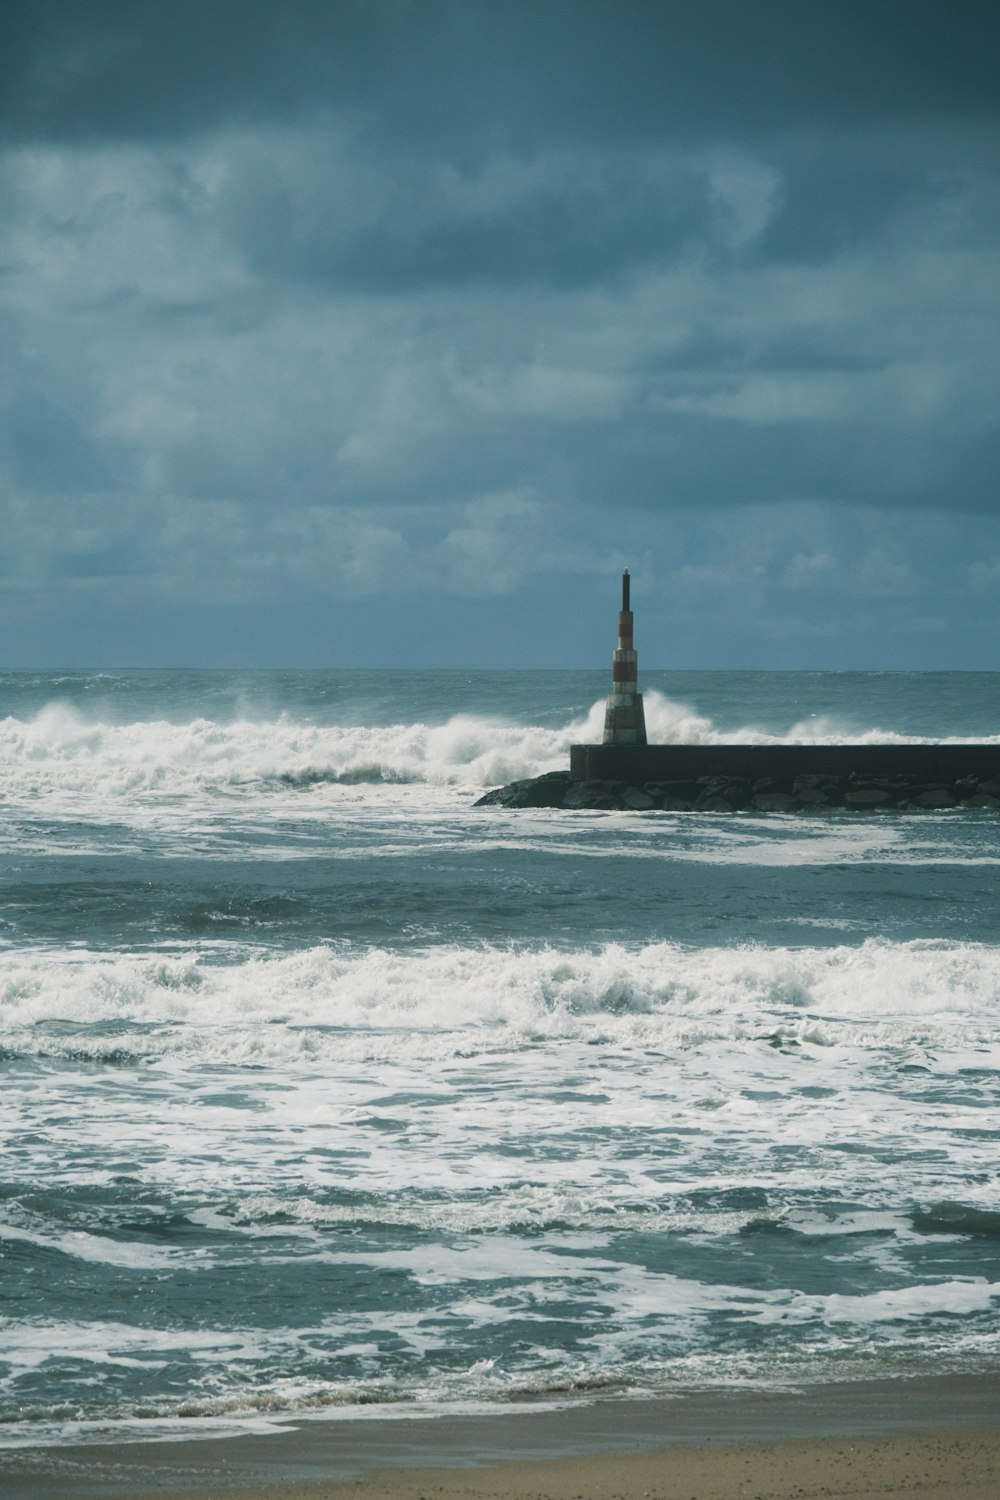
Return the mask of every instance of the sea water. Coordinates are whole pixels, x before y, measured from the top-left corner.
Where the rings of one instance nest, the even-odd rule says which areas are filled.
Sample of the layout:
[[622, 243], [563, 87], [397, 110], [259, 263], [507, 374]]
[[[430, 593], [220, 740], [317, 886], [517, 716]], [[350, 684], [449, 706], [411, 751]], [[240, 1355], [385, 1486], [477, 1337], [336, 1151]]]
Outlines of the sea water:
[[[0, 674], [0, 1443], [187, 1432], [374, 1406], [386, 1414], [641, 1392], [994, 1368], [1000, 1349], [1000, 1037], [999, 814], [986, 810], [814, 815], [512, 811], [472, 806], [487, 787], [567, 765], [570, 742], [600, 739], [604, 673], [139, 672]], [[645, 674], [650, 739], [686, 742], [1000, 738], [998, 674]]]

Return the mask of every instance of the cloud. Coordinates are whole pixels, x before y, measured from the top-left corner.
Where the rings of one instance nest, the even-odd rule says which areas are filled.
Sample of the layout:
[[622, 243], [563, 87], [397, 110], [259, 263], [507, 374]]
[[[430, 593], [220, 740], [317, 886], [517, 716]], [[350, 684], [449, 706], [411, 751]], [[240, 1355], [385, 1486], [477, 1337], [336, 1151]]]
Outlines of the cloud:
[[[864, 246], [819, 267], [723, 254], [711, 218], [691, 220], [689, 250], [665, 244], [654, 260], [625, 233], [587, 281], [548, 279], [544, 264], [575, 253], [553, 235], [542, 263], [530, 269], [506, 254], [507, 279], [488, 277], [473, 253], [428, 286], [412, 271], [391, 285], [358, 287], [352, 264], [393, 196], [383, 180], [360, 205], [349, 191], [317, 242], [310, 239], [313, 171], [326, 138], [320, 128], [295, 143], [254, 132], [216, 137], [167, 152], [108, 147], [11, 153], [4, 177], [17, 210], [1, 246], [9, 269], [0, 293], [0, 311], [23, 366], [8, 416], [19, 453], [14, 473], [28, 483], [26, 446], [50, 469], [61, 446], [83, 484], [121, 483], [217, 497], [285, 493], [319, 502], [426, 500], [525, 485], [560, 500], [626, 488], [640, 506], [801, 498], [993, 507], [992, 446], [998, 381], [993, 353], [1000, 320], [992, 253], [978, 247]], [[299, 166], [279, 173], [291, 235], [310, 247], [308, 257], [277, 255], [248, 206], [267, 198], [245, 179], [250, 160], [268, 176], [274, 152]], [[518, 224], [521, 205], [553, 167], [508, 172], [503, 194], [483, 190], [493, 212]], [[739, 241], [765, 222], [772, 177], [750, 165]], [[713, 166], [696, 155], [670, 170], [704, 178], [707, 203]], [[739, 196], [730, 164], [729, 202]], [[445, 223], [431, 205], [425, 222]]]
[[836, 567], [836, 558], [830, 551], [798, 551], [785, 564], [781, 580], [784, 587], [814, 591], [818, 583], [828, 585]]
[[974, 594], [988, 593], [1000, 589], [1000, 555], [994, 555], [989, 561], [977, 559], [969, 565], [968, 575], [971, 588]]
[[697, 133], [757, 135], [788, 125], [847, 116], [862, 123], [915, 114], [943, 117], [995, 109], [996, 9], [977, 0], [952, 0], [945, 11], [935, 0], [841, 0], [836, 7], [805, 8], [795, 0], [720, 0], [698, 7], [681, 0], [549, 0], [542, 6], [519, 0], [500, 8], [484, 0], [289, 0], [279, 9], [263, 0], [171, 0], [49, 0], [45, 6], [9, 7], [4, 20], [4, 118], [7, 131], [25, 138], [159, 139], [203, 133], [223, 123], [292, 120], [329, 103], [361, 120], [374, 139], [408, 142], [425, 151], [460, 142], [467, 153], [539, 135], [630, 142]]
[[[91, 596], [94, 630], [111, 579], [176, 611], [298, 599], [303, 610], [378, 594], [433, 600], [425, 659], [455, 637], [454, 619], [530, 591], [540, 570], [567, 590], [631, 561], [659, 577], [667, 548], [671, 586], [712, 638], [740, 641], [739, 610], [773, 643], [836, 620], [843, 641], [900, 635], [938, 571], [953, 639], [971, 641], [971, 609], [992, 607], [980, 559], [1000, 550], [998, 491], [1000, 136], [990, 50], [1000, 23], [988, 6], [845, 1], [841, 4], [562, 0], [499, 7], [475, 0], [290, 0], [289, 4], [55, 0], [5, 11], [0, 38], [0, 315], [0, 495], [5, 573], [22, 597], [46, 598], [53, 622]], [[982, 551], [946, 539], [959, 524]], [[917, 542], [926, 517], [937, 541]]]

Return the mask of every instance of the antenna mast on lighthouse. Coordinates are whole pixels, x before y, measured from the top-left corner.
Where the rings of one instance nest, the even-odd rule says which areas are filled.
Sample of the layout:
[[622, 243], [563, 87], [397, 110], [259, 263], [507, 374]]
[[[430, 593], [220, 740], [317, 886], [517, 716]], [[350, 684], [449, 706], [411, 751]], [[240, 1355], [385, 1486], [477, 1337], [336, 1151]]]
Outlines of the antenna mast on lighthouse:
[[622, 608], [618, 617], [618, 643], [613, 655], [612, 690], [607, 701], [603, 741], [607, 745], [643, 745], [647, 744], [642, 695], [637, 691], [637, 655], [633, 643], [633, 616], [630, 606], [630, 573], [625, 569], [622, 581]]

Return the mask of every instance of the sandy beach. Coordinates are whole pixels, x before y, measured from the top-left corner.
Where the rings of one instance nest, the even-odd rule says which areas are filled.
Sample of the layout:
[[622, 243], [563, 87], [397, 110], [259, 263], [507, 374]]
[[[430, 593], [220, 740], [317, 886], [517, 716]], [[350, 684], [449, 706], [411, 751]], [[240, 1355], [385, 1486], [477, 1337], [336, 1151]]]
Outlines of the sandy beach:
[[821, 1386], [799, 1393], [700, 1393], [674, 1400], [612, 1400], [560, 1409], [524, 1408], [499, 1415], [385, 1419], [381, 1414], [297, 1423], [285, 1430], [199, 1441], [111, 1443], [10, 1450], [0, 1458], [0, 1485], [6, 1500], [149, 1500], [348, 1500], [455, 1500], [463, 1495], [489, 1500], [816, 1500], [918, 1495], [928, 1500], [996, 1500], [1000, 1483], [1000, 1381], [967, 1377]]
[[[463, 1471], [432, 1469], [377, 1474], [363, 1482], [280, 1485], [203, 1492], [203, 1500], [345, 1500], [458, 1500], [465, 1496], [485, 1500], [664, 1500], [733, 1500], [745, 1496], [756, 1500], [846, 1500], [851, 1497], [888, 1497], [911, 1491], [936, 1500], [994, 1500], [1000, 1489], [1000, 1434], [979, 1432], [957, 1435], [947, 1431], [892, 1438], [848, 1440], [834, 1439], [717, 1448], [674, 1448], [651, 1454], [619, 1454], [504, 1464]], [[190, 1500], [191, 1491], [183, 1491], [165, 1500]]]

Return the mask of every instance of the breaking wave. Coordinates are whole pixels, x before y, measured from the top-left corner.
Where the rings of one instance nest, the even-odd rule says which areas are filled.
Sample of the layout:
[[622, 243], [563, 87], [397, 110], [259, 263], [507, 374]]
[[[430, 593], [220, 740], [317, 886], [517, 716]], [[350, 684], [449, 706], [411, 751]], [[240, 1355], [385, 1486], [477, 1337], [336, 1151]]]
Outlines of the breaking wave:
[[[0, 795], [21, 803], [70, 796], [87, 800], [172, 798], [207, 792], [232, 797], [265, 791], [313, 793], [341, 788], [419, 783], [482, 788], [564, 767], [570, 744], [601, 741], [605, 701], [599, 699], [584, 716], [553, 729], [498, 717], [458, 714], [437, 725], [420, 722], [375, 726], [324, 726], [294, 721], [284, 714], [271, 721], [193, 719], [183, 724], [156, 720], [119, 724], [92, 721], [67, 704], [53, 703], [28, 721], [10, 717], [0, 721]], [[777, 735], [750, 726], [727, 733], [689, 707], [652, 690], [644, 695], [650, 741], [659, 743], [722, 744], [918, 743], [919, 739], [880, 730], [848, 733], [832, 719], [810, 718]]]
[[893, 943], [872, 940], [856, 948], [687, 950], [667, 943], [630, 950], [612, 945], [594, 952], [445, 947], [407, 955], [379, 949], [347, 952], [325, 947], [222, 964], [191, 956], [8, 954], [0, 955], [0, 1042], [8, 1056], [31, 1055], [117, 1066], [168, 1057], [230, 1065], [311, 1066], [329, 1059], [438, 1059], [531, 1049], [558, 1040], [605, 1040], [617, 1046], [681, 1053], [709, 1044], [826, 1048], [941, 1050], [987, 1072], [998, 1064], [996, 1025], [1000, 1004], [1000, 950], [973, 944], [922, 941]]

